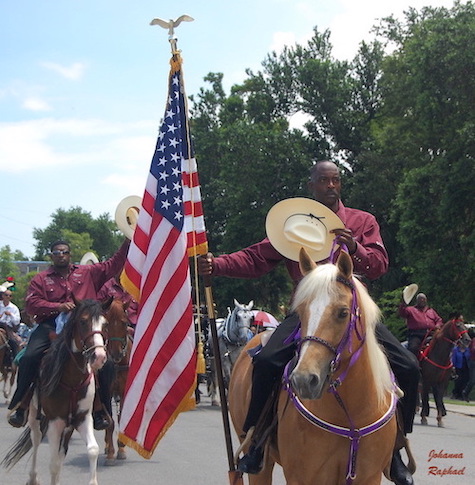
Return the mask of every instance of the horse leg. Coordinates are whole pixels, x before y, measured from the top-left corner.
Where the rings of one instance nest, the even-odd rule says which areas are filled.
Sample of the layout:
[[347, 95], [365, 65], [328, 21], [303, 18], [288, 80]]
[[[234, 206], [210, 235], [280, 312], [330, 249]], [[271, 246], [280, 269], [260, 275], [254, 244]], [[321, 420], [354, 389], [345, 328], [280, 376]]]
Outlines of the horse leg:
[[421, 394], [421, 415], [420, 413], [421, 419], [421, 424], [423, 425], [427, 425], [427, 416], [429, 416], [429, 390], [428, 386], [424, 383], [423, 384]]
[[105, 452], [106, 456], [105, 463], [106, 466], [110, 466], [115, 464], [115, 453], [114, 440], [113, 438], [114, 434], [115, 424], [113, 416], [111, 416], [112, 420], [110, 425], [105, 431]]
[[79, 425], [77, 429], [84, 442], [86, 443], [88, 459], [89, 459], [90, 473], [90, 478], [89, 485], [98, 485], [97, 478], [97, 464], [99, 452], [99, 446], [95, 437], [93, 428], [93, 424], [92, 413], [88, 413], [85, 417], [83, 422]]
[[59, 485], [59, 480], [62, 467], [66, 453], [65, 446], [63, 440], [63, 436], [66, 426], [65, 421], [60, 418], [55, 419], [50, 421], [49, 424], [47, 433], [50, 450], [50, 467], [51, 485]]
[[437, 421], [438, 427], [444, 427], [443, 418], [446, 414], [445, 406], [443, 400], [445, 390], [444, 387], [446, 386], [436, 385], [433, 389], [434, 400], [436, 405], [437, 411]]
[[40, 421], [36, 418], [37, 410], [35, 406], [31, 403], [29, 408], [28, 425], [30, 429], [30, 436], [32, 443], [32, 454], [30, 470], [29, 475], [29, 479], [26, 485], [40, 485], [37, 474], [37, 457], [38, 449], [40, 445], [42, 436], [41, 437]]
[[[125, 448], [125, 443], [124, 443], [118, 439], [117, 440], [117, 447], [118, 445], [117, 458], [119, 460], [124, 460], [127, 458]], [[120, 399], [119, 407], [118, 420], [120, 420], [120, 416], [122, 412], [123, 400], [123, 394]]]

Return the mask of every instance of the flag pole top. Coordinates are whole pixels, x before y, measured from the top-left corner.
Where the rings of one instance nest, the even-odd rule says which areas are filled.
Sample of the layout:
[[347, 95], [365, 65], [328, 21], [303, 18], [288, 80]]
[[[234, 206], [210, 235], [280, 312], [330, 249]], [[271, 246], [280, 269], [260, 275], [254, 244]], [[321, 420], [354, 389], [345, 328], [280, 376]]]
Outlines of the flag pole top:
[[183, 21], [187, 21], [189, 22], [195, 20], [191, 16], [187, 15], [182, 15], [175, 20], [171, 19], [167, 21], [162, 19], [158, 18], [153, 19], [150, 23], [150, 25], [158, 25], [163, 28], [168, 29], [169, 36], [168, 38], [171, 45], [172, 54], [174, 55], [180, 53], [177, 49], [177, 38], [174, 31], [177, 26]]

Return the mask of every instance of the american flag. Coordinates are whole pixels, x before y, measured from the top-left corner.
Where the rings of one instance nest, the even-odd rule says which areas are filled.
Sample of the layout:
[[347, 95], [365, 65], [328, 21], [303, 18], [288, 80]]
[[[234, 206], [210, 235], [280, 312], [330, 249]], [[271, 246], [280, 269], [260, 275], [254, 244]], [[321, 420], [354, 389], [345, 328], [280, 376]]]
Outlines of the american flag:
[[148, 177], [136, 229], [121, 279], [124, 287], [140, 301], [123, 408], [120, 421], [120, 438], [146, 458], [150, 458], [160, 440], [180, 412], [195, 407], [193, 395], [196, 376], [196, 358], [189, 264], [188, 256], [206, 253], [207, 244], [196, 163], [193, 153], [179, 53], [173, 55], [171, 62], [168, 99]]

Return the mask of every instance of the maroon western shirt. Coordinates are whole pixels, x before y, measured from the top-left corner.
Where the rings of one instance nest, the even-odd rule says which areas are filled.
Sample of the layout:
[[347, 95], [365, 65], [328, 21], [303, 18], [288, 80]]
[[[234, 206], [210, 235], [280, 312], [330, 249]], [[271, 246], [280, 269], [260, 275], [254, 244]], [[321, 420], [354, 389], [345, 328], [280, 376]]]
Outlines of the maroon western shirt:
[[59, 314], [58, 308], [61, 303], [72, 302], [72, 294], [77, 299], [97, 299], [98, 292], [107, 280], [120, 272], [126, 260], [130, 240], [126, 240], [115, 254], [107, 261], [90, 265], [78, 265], [70, 264], [68, 277], [64, 277], [55, 270], [53, 265], [34, 276], [29, 285], [26, 298], [26, 310], [28, 314], [35, 316], [36, 322], [40, 323]]
[[423, 308], [419, 308], [415, 306], [407, 306], [402, 302], [399, 307], [399, 314], [401, 317], [406, 319], [406, 324], [409, 330], [430, 330], [442, 325], [443, 321], [434, 309], [430, 308], [427, 306]]
[[101, 289], [98, 294], [98, 300], [104, 301], [111, 297], [111, 296], [122, 301], [124, 304], [129, 303], [127, 310], [127, 314], [130, 324], [136, 326], [137, 320], [138, 302], [125, 290], [122, 287], [116, 280], [115, 278], [112, 278], [106, 282]]
[[[389, 261], [388, 255], [383, 244], [378, 223], [372, 214], [356, 209], [346, 208], [340, 200], [338, 209], [336, 213], [345, 225], [345, 228], [350, 228], [357, 243], [357, 249], [352, 256], [355, 273], [365, 276], [371, 280], [376, 279], [387, 272]], [[243, 278], [255, 278], [266, 274], [274, 268], [279, 262], [284, 261], [290, 276], [295, 285], [303, 278], [299, 268], [299, 263], [288, 259], [281, 255], [271, 244], [269, 240], [266, 238], [260, 242], [232, 254], [219, 256], [214, 259], [213, 275]]]

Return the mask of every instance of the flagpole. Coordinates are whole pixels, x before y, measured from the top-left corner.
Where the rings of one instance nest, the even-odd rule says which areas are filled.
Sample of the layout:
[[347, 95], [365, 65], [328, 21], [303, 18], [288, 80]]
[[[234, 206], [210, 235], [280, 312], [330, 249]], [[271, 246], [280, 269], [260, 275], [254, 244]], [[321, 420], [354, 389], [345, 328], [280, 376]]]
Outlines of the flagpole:
[[[242, 473], [237, 470], [235, 466], [231, 435], [226, 393], [223, 375], [221, 357], [219, 351], [219, 346], [213, 297], [212, 292], [211, 276], [204, 276], [205, 291], [205, 295], [209, 320], [210, 324], [219, 389], [220, 395], [222, 416], [228, 459], [229, 470], [228, 474], [230, 485], [244, 485]], [[150, 25], [158, 25], [168, 30], [173, 60], [179, 53], [177, 46], [177, 38], [174, 32], [175, 28], [183, 21], [193, 21], [194, 19], [187, 15], [182, 15], [175, 20], [171, 19], [167, 21], [159, 18], [152, 19]]]
[[227, 451], [229, 471], [228, 473], [231, 485], [244, 485], [242, 473], [236, 470], [231, 436], [227, 399], [223, 376], [221, 356], [219, 350], [219, 345], [216, 322], [216, 317], [214, 305], [214, 301], [212, 291], [212, 280], [210, 275], [204, 275], [203, 279], [205, 287], [205, 296], [214, 352], [214, 356], [219, 390], [224, 431]]

